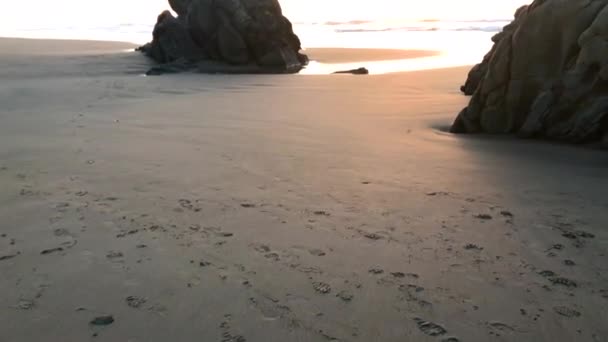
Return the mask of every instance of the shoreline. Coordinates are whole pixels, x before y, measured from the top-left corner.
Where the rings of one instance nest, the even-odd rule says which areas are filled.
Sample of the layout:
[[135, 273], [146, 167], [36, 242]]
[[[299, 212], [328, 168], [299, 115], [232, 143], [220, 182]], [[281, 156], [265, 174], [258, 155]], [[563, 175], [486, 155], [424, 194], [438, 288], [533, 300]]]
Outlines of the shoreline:
[[[447, 56], [438, 51], [403, 49], [344, 48], [340, 47], [332, 48], [320, 47], [322, 48], [307, 48], [302, 51], [310, 55], [311, 63], [298, 74], [305, 75], [329, 75], [336, 71], [355, 69], [361, 67], [367, 67], [372, 75], [422, 70], [442, 69], [454, 67], [469, 66], [461, 63], [452, 63]], [[3, 56], [27, 55], [42, 56], [57, 56], [70, 54], [79, 55], [116, 54], [130, 52], [130, 49], [134, 49], [139, 46], [130, 42], [85, 40], [45, 39], [0, 37], [0, 43], [7, 52]]]

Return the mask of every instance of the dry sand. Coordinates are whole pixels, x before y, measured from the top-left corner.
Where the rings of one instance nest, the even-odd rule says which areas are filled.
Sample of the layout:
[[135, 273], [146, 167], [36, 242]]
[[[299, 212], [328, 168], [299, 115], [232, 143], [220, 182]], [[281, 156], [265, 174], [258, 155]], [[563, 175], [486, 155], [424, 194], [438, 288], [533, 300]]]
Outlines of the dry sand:
[[441, 131], [468, 100], [457, 91], [467, 68], [375, 76], [234, 76], [176, 75], [141, 77], [148, 63], [136, 53], [118, 53], [125, 45], [51, 42], [62, 54], [48, 56], [49, 41], [19, 41], [24, 52], [7, 54], [15, 40], [0, 40], [0, 338], [2, 342], [47, 341], [476, 341], [608, 341], [608, 268], [607, 153], [582, 148], [501, 138], [452, 136]]

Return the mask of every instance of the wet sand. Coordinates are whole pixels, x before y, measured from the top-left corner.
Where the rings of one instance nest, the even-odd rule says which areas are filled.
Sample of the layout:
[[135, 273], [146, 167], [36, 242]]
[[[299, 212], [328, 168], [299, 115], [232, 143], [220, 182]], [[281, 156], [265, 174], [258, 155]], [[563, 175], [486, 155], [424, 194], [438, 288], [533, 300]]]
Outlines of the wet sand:
[[0, 341], [595, 341], [607, 341], [608, 267], [608, 198], [608, 156], [605, 151], [497, 137], [453, 136], [442, 132], [468, 100], [457, 91], [467, 72], [467, 68], [368, 76], [236, 76], [174, 75], [142, 77], [149, 63], [138, 54], [121, 52], [126, 46], [52, 42], [63, 56], [44, 56], [49, 42], [23, 41], [25, 52], [6, 54], [8, 41], [0, 39], [0, 249]]
[[434, 51], [416, 50], [382, 49], [367, 49], [345, 48], [309, 48], [304, 51], [309, 57], [312, 60], [323, 63], [347, 63], [362, 62], [385, 61], [437, 56], [439, 53]]

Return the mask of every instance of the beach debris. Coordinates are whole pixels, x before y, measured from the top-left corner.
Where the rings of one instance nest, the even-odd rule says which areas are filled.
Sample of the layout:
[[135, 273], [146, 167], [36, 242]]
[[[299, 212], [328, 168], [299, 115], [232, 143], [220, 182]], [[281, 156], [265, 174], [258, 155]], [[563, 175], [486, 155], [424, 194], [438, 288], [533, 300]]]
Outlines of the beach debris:
[[46, 255], [58, 252], [60, 252], [64, 251], [64, 249], [60, 247], [56, 247], [58, 248], [53, 248], [44, 250], [39, 254], [44, 255]]
[[96, 317], [90, 321], [90, 324], [96, 326], [106, 326], [111, 325], [115, 321], [113, 316], [111, 315], [104, 315], [106, 316], [102, 316]]
[[125, 299], [128, 306], [134, 308], [138, 309], [139, 308], [147, 302], [147, 299], [141, 297], [135, 296], [130, 296]]
[[255, 208], [256, 206], [256, 204], [250, 203], [241, 203], [241, 207], [246, 208]]
[[313, 287], [316, 292], [323, 294], [327, 294], [331, 292], [331, 287], [329, 284], [322, 282], [315, 282], [314, 284], [313, 282]]
[[205, 261], [200, 261], [199, 264], [200, 267], [207, 267], [212, 265], [212, 263]]
[[344, 290], [340, 292], [335, 296], [346, 302], [351, 302], [354, 297], [355, 296], [351, 293], [347, 291]]
[[425, 334], [433, 337], [445, 335], [448, 331], [440, 325], [437, 324], [432, 322], [426, 321], [420, 318], [415, 318], [414, 320], [417, 324], [418, 328]]
[[317, 216], [324, 216], [328, 217], [332, 215], [328, 212], [323, 210], [316, 210], [318, 211], [314, 211], [313, 214]]
[[406, 274], [402, 272], [392, 272], [391, 275], [396, 278], [405, 278], [406, 276]]
[[358, 68], [349, 70], [339, 71], [334, 72], [333, 74], [344, 74], [363, 75], [367, 75], [369, 74], [369, 70], [368, 69], [364, 67], [362, 67]]
[[580, 317], [581, 313], [571, 308], [563, 306], [558, 306], [553, 308], [554, 312], [555, 312], [560, 315], [569, 318], [573, 318]]

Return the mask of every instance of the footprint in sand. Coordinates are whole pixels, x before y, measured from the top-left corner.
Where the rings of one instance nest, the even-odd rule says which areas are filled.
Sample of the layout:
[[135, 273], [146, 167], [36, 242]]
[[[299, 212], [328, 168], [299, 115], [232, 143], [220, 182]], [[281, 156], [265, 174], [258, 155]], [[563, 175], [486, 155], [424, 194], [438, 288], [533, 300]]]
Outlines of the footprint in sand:
[[124, 255], [122, 252], [111, 251], [106, 254], [106, 258], [112, 261], [113, 262], [120, 262]]
[[385, 273], [383, 272], [385, 271], [380, 268], [370, 268], [368, 272], [375, 275], [379, 275]]
[[125, 300], [128, 306], [132, 308], [138, 309], [142, 307], [143, 305], [147, 303], [147, 299], [146, 299], [142, 297], [134, 296], [130, 296], [125, 299]]
[[323, 250], [317, 249], [313, 249], [309, 250], [309, 253], [314, 256], [319, 256], [317, 257], [325, 256], [326, 254]]
[[17, 253], [9, 254], [0, 255], [0, 261], [3, 261], [12, 259], [20, 255], [20, 252], [15, 252]]
[[346, 302], [350, 302], [353, 300], [354, 296], [353, 294], [348, 291], [344, 290], [342, 291], [341, 291], [335, 296], [341, 299], [342, 301]]
[[478, 218], [476, 219], [487, 221], [487, 220], [491, 220], [494, 218], [491, 215], [487, 214], [478, 214], [473, 216], [475, 217], [473, 218]]
[[421, 331], [425, 334], [433, 337], [445, 335], [448, 331], [440, 325], [432, 322], [426, 321], [420, 318], [415, 318], [414, 321], [416, 322], [419, 329]]
[[314, 282], [313, 285], [314, 290], [319, 293], [324, 294], [329, 294], [331, 291], [332, 290], [330, 285], [326, 283], [322, 282]]
[[553, 307], [554, 312], [555, 312], [560, 315], [569, 318], [576, 318], [581, 316], [581, 313], [571, 308], [563, 306]]
[[64, 249], [60, 247], [55, 248], [47, 249], [46, 249], [40, 252], [42, 253], [39, 254], [43, 255], [47, 255], [64, 251]]

